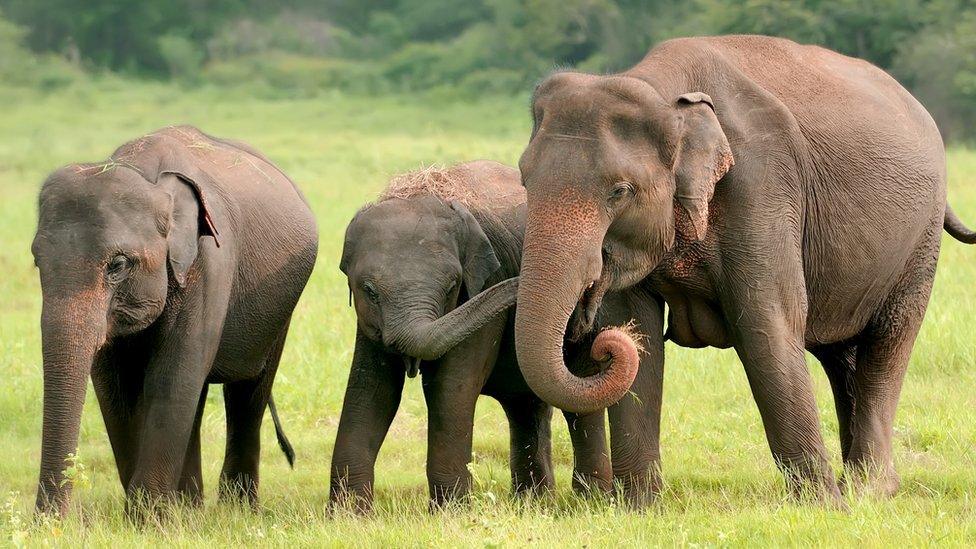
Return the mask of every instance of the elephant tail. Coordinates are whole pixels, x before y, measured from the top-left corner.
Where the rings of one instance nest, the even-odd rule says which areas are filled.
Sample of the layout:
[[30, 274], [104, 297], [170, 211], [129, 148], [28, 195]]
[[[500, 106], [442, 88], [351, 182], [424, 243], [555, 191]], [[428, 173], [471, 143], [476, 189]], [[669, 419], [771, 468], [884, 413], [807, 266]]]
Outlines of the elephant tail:
[[962, 221], [957, 217], [951, 207], [947, 205], [944, 220], [944, 228], [952, 237], [961, 242], [968, 244], [976, 244], [976, 233], [964, 225]]
[[282, 425], [275, 407], [273, 396], [270, 396], [268, 404], [274, 425], [276, 434], [277, 440], [281, 449], [285, 455], [290, 467], [294, 468], [295, 453], [293, 448], [283, 430]]

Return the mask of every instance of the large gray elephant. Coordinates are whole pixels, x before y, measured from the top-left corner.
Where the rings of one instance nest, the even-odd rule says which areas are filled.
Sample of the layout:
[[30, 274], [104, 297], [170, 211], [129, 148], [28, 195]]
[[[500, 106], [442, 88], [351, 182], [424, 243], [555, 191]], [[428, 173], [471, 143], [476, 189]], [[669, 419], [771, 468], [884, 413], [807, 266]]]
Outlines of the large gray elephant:
[[[40, 272], [43, 300], [41, 322], [44, 368], [43, 434], [37, 504], [40, 511], [64, 513], [71, 490], [63, 475], [68, 455], [76, 451], [87, 382], [90, 374], [129, 504], [137, 497], [183, 496], [199, 503], [203, 488], [200, 459], [200, 424], [209, 383], [223, 383], [227, 422], [226, 454], [221, 475], [221, 493], [254, 504], [257, 496], [260, 429], [293, 310], [311, 272], [317, 253], [317, 225], [298, 187], [263, 156], [244, 144], [213, 138], [192, 127], [168, 127], [123, 145], [104, 163], [70, 165], [54, 172], [40, 189], [38, 229], [31, 249]], [[292, 454], [272, 408], [280, 443], [291, 461]]]
[[637, 66], [618, 74], [603, 76], [558, 72], [539, 84], [532, 99], [533, 130], [519, 165], [528, 196], [528, 213], [515, 327], [518, 360], [528, 384], [546, 401], [567, 411], [586, 412], [616, 402], [626, 391], [636, 365], [636, 352], [627, 338], [606, 330], [596, 340], [612, 356], [611, 367], [595, 377], [576, 378], [563, 362], [563, 335], [573, 310], [584, 324], [606, 290], [640, 287], [664, 299], [669, 309], [667, 337], [683, 347], [734, 347], [745, 367], [775, 461], [793, 488], [808, 487], [827, 501], [842, 503], [823, 441], [804, 350], [818, 356], [833, 387], [847, 484], [884, 495], [894, 493], [899, 483], [892, 461], [892, 424], [906, 366], [930, 295], [943, 225], [953, 237], [972, 244], [976, 238], [947, 208], [945, 155], [939, 132], [926, 110], [891, 77], [868, 63], [820, 48], [760, 35], [676, 39], [656, 46]]
[[[332, 458], [330, 502], [349, 502], [362, 512], [371, 508], [375, 460], [397, 410], [406, 377], [421, 376], [428, 413], [427, 471], [431, 509], [465, 496], [471, 487], [472, 433], [476, 401], [481, 393], [497, 399], [509, 419], [512, 492], [543, 491], [554, 485], [550, 452], [550, 408], [528, 388], [516, 363], [512, 324], [520, 258], [525, 219], [525, 195], [518, 170], [490, 161], [474, 161], [443, 169], [424, 170], [396, 177], [377, 202], [361, 209], [347, 228], [340, 267], [348, 278], [349, 292], [358, 317], [355, 350]], [[566, 413], [574, 452], [573, 487], [578, 491], [612, 489], [612, 479], [617, 478], [629, 503], [643, 504], [657, 487], [657, 443], [661, 397], [663, 342], [649, 345], [642, 357], [646, 363], [631, 395], [610, 409], [611, 453], [607, 451], [603, 410], [583, 416]], [[608, 295], [594, 320], [596, 326], [637, 323], [641, 331], [661, 332], [656, 298], [634, 289]], [[567, 342], [566, 351], [574, 371], [584, 373], [600, 369], [589, 354], [593, 333], [574, 334], [578, 342]]]

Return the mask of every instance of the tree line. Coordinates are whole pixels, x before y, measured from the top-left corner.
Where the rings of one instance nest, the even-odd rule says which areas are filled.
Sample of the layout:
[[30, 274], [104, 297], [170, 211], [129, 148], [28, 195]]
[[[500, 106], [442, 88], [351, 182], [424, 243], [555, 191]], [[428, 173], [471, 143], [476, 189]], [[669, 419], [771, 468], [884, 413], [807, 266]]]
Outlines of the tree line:
[[740, 33], [769, 34], [822, 45], [873, 62], [898, 78], [928, 107], [947, 138], [968, 139], [976, 136], [976, 0], [961, 0], [585, 0], [141, 0], [0, 0], [0, 49], [0, 57], [22, 46], [87, 71], [109, 70], [145, 77], [230, 85], [263, 86], [268, 93], [312, 93], [327, 87], [366, 93], [418, 91], [442, 88], [461, 94], [517, 93], [557, 66], [600, 72], [619, 70], [635, 63], [656, 42], [676, 36]]

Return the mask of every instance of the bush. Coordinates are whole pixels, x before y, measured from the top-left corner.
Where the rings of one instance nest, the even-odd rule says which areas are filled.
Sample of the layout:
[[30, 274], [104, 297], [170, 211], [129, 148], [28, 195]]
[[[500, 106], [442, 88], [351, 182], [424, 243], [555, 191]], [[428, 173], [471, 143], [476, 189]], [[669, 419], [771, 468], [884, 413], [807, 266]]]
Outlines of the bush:
[[182, 80], [192, 80], [197, 78], [205, 57], [203, 51], [197, 47], [195, 43], [183, 36], [177, 35], [166, 35], [158, 38], [158, 46], [159, 52], [167, 67], [172, 78]]
[[273, 96], [303, 97], [313, 96], [325, 89], [337, 89], [355, 93], [373, 95], [389, 91], [389, 85], [374, 64], [330, 58], [305, 56], [274, 52], [269, 54], [253, 55], [228, 61], [213, 62], [206, 66], [202, 74], [204, 81], [218, 86], [233, 87], [264, 88]]
[[62, 59], [51, 55], [35, 55], [22, 46], [26, 34], [25, 30], [4, 19], [0, 11], [0, 81], [9, 86], [35, 87], [45, 91], [61, 88], [71, 84], [83, 76], [80, 70]]

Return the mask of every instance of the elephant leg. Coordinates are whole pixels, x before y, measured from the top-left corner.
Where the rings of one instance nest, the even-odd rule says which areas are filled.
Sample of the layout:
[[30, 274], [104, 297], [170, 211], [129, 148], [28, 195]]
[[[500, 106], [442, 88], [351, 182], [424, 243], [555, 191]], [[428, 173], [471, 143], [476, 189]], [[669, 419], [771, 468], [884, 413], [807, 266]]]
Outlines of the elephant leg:
[[853, 344], [843, 343], [834, 345], [817, 347], [811, 350], [821, 363], [830, 383], [834, 399], [836, 413], [838, 421], [840, 445], [844, 462], [848, 462], [852, 441], [852, 434], [851, 427], [855, 409], [853, 377], [857, 358], [857, 346]]
[[261, 368], [261, 375], [254, 379], [225, 384], [224, 389], [227, 434], [224, 461], [220, 478], [220, 494], [222, 498], [247, 503], [253, 508], [257, 508], [258, 500], [259, 470], [261, 446], [261, 428], [271, 394], [274, 381], [287, 335], [289, 323], [286, 323], [280, 334], [270, 348]]
[[593, 492], [608, 492], [612, 490], [613, 484], [609, 451], [607, 447], [604, 411], [599, 411], [584, 415], [564, 412], [573, 448], [574, 458], [573, 478], [572, 483], [574, 491], [579, 494], [585, 494]]
[[203, 481], [201, 459], [201, 452], [200, 431], [209, 385], [204, 385], [200, 398], [183, 466], [183, 470], [176, 490], [183, 496], [184, 500], [194, 506], [200, 506], [203, 502]]
[[642, 508], [655, 499], [662, 488], [660, 448], [660, 422], [662, 402], [664, 361], [663, 318], [663, 302], [639, 288], [608, 294], [600, 311], [600, 324], [607, 326], [620, 326], [633, 322], [642, 337], [644, 350], [640, 355], [640, 366], [630, 391], [619, 401], [608, 409], [610, 432], [610, 456], [615, 483], [621, 488], [624, 500], [633, 508]]
[[[818, 410], [814, 396], [811, 378], [805, 362], [804, 336], [806, 311], [799, 305], [805, 302], [801, 296], [787, 303], [759, 305], [749, 300], [733, 303], [724, 309], [728, 317], [738, 321], [729, 323], [738, 356], [743, 364], [762, 419], [768, 443], [776, 464], [783, 472], [791, 492], [797, 495], [810, 493], [813, 497], [843, 506], [840, 494], [822, 437]], [[782, 295], [771, 288], [766, 292], [759, 288], [752, 292], [742, 291], [741, 295]], [[744, 280], [750, 280], [747, 275], [742, 275]]]
[[853, 374], [853, 391], [856, 408], [851, 426], [852, 436], [850, 451], [845, 457], [844, 485], [846, 489], [882, 497], [889, 497], [899, 489], [900, 480], [893, 463], [893, 424], [902, 385], [916, 337], [921, 323], [921, 313], [904, 319], [896, 329], [859, 345], [856, 368]]
[[472, 437], [475, 406], [497, 359], [506, 319], [502, 318], [490, 323], [446, 354], [435, 364], [424, 372], [422, 383], [428, 410], [428, 440], [427, 471], [431, 511], [447, 503], [464, 498], [470, 492], [472, 481], [468, 466], [472, 458]]
[[402, 360], [388, 353], [357, 330], [356, 342], [352, 365], [343, 403], [331, 464], [329, 506], [345, 505], [349, 501], [358, 512], [367, 512], [372, 508], [373, 494], [374, 468], [377, 455], [396, 413], [401, 397], [405, 374]]
[[265, 374], [256, 379], [224, 384], [224, 397], [226, 417], [226, 443], [224, 460], [220, 476], [219, 491], [221, 499], [242, 502], [256, 508], [259, 481], [260, 441], [260, 430], [270, 394], [271, 382]]
[[117, 345], [110, 349], [106, 349], [93, 366], [91, 375], [92, 382], [112, 449], [123, 490], [127, 490], [134, 471], [138, 455], [138, 445], [143, 413], [138, 405], [143, 387], [142, 373], [145, 367], [145, 357], [139, 357], [122, 349], [123, 345]]
[[144, 413], [138, 445], [138, 458], [127, 491], [127, 508], [133, 519], [147, 509], [140, 505], [132, 506], [140, 502], [152, 507], [158, 502], [176, 495], [194, 428], [201, 397], [219, 342], [220, 330], [201, 326], [208, 321], [203, 311], [209, 309], [185, 311], [192, 318], [187, 320], [189, 325], [176, 331], [172, 325], [163, 328], [174, 332], [160, 335], [161, 339], [146, 371], [141, 407]]
[[500, 402], [508, 419], [510, 430], [510, 464], [513, 494], [518, 495], [525, 493], [541, 493], [553, 489], [554, 483], [551, 455], [551, 424], [552, 408], [533, 395], [526, 397], [505, 399]]
[[461, 364], [450, 360], [451, 356], [446, 356], [434, 367], [437, 371], [424, 375], [423, 388], [428, 410], [428, 429], [427, 474], [429, 487], [430, 505], [432, 510], [466, 496], [470, 492], [472, 480], [468, 467], [472, 457], [472, 442], [473, 422], [476, 403], [487, 375], [478, 375], [469, 368], [458, 368]]

